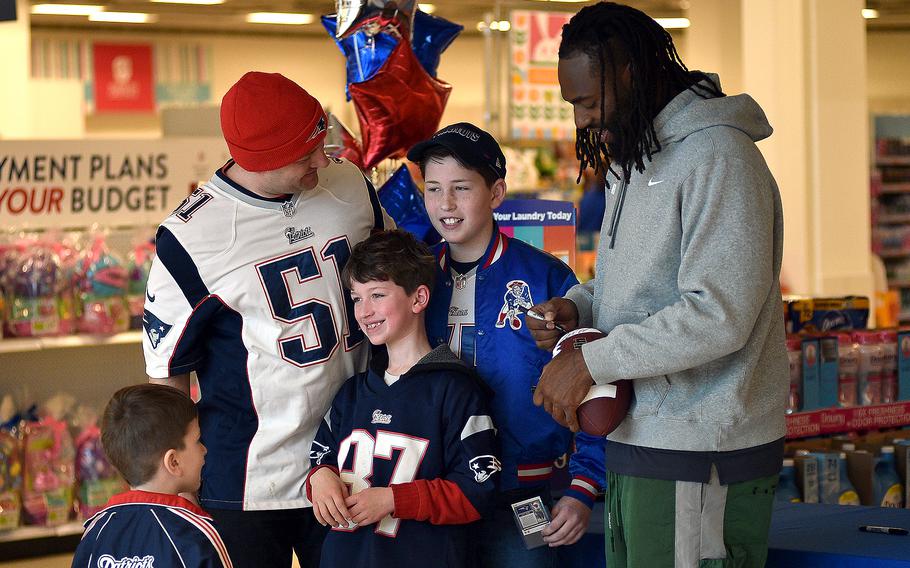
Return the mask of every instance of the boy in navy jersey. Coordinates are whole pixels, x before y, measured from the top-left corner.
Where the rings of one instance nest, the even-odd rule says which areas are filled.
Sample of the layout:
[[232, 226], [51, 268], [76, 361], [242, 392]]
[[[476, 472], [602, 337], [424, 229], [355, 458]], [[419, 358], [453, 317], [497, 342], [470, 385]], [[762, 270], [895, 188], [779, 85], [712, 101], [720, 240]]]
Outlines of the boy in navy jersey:
[[[419, 164], [425, 180], [424, 199], [432, 224], [446, 241], [435, 246], [438, 288], [427, 310], [428, 335], [431, 345], [448, 344], [459, 357], [475, 367], [480, 377], [495, 393], [491, 405], [502, 446], [501, 491], [491, 515], [483, 519], [473, 539], [479, 548], [480, 566], [494, 568], [547, 568], [557, 566], [556, 547], [576, 543], [585, 532], [596, 495], [604, 485], [604, 440], [580, 434], [575, 439], [578, 450], [568, 459], [573, 482], [555, 506], [548, 486], [554, 462], [571, 450], [572, 432], [553, 421], [547, 412], [533, 404], [532, 391], [551, 354], [537, 347], [525, 323], [525, 311], [541, 299], [562, 294], [578, 282], [570, 267], [551, 255], [499, 231], [492, 212], [505, 200], [506, 159], [492, 135], [468, 123], [457, 123], [444, 128], [409, 151], [408, 159]], [[549, 546], [527, 550], [513, 520], [510, 504], [539, 496], [552, 511], [552, 523], [541, 533]]]
[[186, 395], [168, 386], [146, 384], [127, 387], [116, 392], [106, 408], [102, 421], [102, 442], [108, 457], [130, 485], [131, 490], [113, 497], [105, 508], [86, 521], [84, 534], [73, 560], [72, 567], [137, 566], [182, 566], [188, 568], [231, 568], [232, 564], [225, 547], [207, 512], [178, 494], [183, 493], [194, 494], [198, 491], [206, 450], [200, 439], [200, 432], [195, 405]]
[[487, 406], [485, 389], [470, 369], [444, 345], [432, 350], [425, 334], [424, 316], [433, 283], [434, 261], [427, 248], [404, 230], [377, 233], [355, 246], [342, 273], [343, 282], [351, 288], [356, 320], [373, 345], [384, 345], [386, 353], [375, 355], [367, 372], [356, 375], [342, 386], [317, 434], [310, 455], [312, 469], [307, 479], [307, 490], [317, 521], [332, 528], [323, 546], [321, 568], [382, 567], [469, 567], [467, 524], [478, 520], [495, 489], [494, 481], [501, 465], [495, 455], [495, 431]]

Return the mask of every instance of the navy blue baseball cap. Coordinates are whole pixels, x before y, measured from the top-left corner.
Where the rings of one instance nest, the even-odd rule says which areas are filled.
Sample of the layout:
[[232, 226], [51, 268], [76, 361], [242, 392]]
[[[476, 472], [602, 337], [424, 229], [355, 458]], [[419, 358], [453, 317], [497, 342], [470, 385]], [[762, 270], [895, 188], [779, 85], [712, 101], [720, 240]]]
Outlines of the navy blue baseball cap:
[[417, 144], [408, 151], [407, 157], [411, 162], [421, 163], [426, 153], [433, 148], [442, 147], [447, 149], [466, 165], [476, 169], [492, 171], [498, 178], [506, 178], [506, 161], [500, 146], [490, 134], [474, 125], [466, 122], [462, 122], [447, 126], [438, 131], [429, 139]]

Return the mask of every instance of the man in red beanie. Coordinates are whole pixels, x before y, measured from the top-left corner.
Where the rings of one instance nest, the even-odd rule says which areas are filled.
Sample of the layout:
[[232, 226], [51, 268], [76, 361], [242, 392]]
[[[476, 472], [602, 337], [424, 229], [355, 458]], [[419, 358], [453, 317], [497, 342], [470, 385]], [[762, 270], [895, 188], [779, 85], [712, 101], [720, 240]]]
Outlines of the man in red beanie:
[[313, 436], [343, 380], [365, 369], [367, 343], [355, 322], [352, 303], [339, 278], [353, 246], [374, 231], [394, 226], [379, 204], [374, 188], [351, 162], [329, 159], [323, 151], [328, 119], [319, 102], [298, 85], [279, 74], [247, 72], [222, 99], [221, 128], [232, 157], [206, 184], [193, 191], [161, 225], [157, 234], [157, 256], [149, 276], [144, 316], [144, 352], [150, 381], [170, 385], [189, 393], [189, 372], [196, 371], [201, 396], [198, 405], [202, 443], [208, 448], [199, 501], [214, 517], [236, 567], [290, 567], [293, 549], [303, 567], [317, 566], [324, 532], [311, 513], [304, 488]]

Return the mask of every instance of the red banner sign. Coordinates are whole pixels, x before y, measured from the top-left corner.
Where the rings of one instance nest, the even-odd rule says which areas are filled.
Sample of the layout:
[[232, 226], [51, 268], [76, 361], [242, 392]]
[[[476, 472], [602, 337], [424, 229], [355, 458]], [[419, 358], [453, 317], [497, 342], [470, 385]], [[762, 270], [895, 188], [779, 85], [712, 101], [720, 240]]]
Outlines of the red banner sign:
[[814, 411], [791, 414], [786, 417], [787, 433], [787, 439], [802, 438], [860, 430], [901, 427], [910, 424], [910, 402], [899, 402], [891, 404], [845, 408], [831, 408]]
[[95, 43], [93, 49], [95, 111], [99, 113], [112, 112], [153, 112], [155, 108], [154, 86], [152, 60], [152, 47], [148, 45], [106, 44]]

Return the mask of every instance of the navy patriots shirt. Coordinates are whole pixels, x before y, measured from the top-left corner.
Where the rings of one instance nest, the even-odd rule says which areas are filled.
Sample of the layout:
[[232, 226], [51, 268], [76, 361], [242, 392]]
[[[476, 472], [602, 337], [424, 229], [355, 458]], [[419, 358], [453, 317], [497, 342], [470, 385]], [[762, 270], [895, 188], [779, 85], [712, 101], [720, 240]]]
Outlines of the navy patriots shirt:
[[137, 567], [233, 568], [226, 548], [213, 524], [211, 517], [202, 509], [180, 496], [133, 490], [113, 497], [105, 507], [85, 522], [85, 530], [72, 562], [72, 568], [116, 568], [122, 566]]
[[501, 466], [496, 455], [496, 436], [487, 403], [487, 391], [476, 375], [445, 346], [438, 347], [390, 386], [384, 382], [385, 358], [377, 355], [367, 372], [355, 376], [341, 387], [327, 418], [318, 431], [310, 454], [312, 471], [325, 467], [333, 468], [354, 493], [372, 486], [393, 488], [396, 512], [373, 525], [331, 530], [323, 545], [321, 566], [331, 568], [410, 566], [466, 567], [470, 565], [466, 524], [479, 519], [492, 497]]

